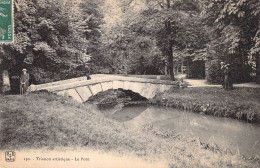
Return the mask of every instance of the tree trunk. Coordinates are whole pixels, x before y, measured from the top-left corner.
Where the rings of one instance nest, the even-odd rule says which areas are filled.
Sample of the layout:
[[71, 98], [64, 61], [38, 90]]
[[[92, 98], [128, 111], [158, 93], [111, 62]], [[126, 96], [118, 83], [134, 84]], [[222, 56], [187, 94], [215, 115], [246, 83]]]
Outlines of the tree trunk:
[[168, 74], [168, 71], [167, 62], [165, 64], [165, 76], [169, 75]]
[[256, 83], [259, 84], [260, 84], [260, 58], [259, 54], [256, 58]]
[[191, 78], [192, 76], [191, 75], [191, 71], [190, 73], [191, 69], [190, 70], [191, 61], [192, 61], [190, 57], [187, 57], [187, 61], [186, 70], [186, 76], [187, 78]]
[[171, 80], [174, 80], [173, 63], [173, 54], [172, 45], [170, 43], [172, 42], [169, 42], [168, 55], [168, 67]]
[[2, 91], [4, 93], [10, 91], [10, 80], [9, 75], [7, 70], [4, 70], [2, 74], [3, 85], [2, 88], [3, 86]]
[[[168, 47], [167, 45], [168, 64], [168, 68], [171, 80], [176, 80], [174, 79], [173, 64], [173, 56], [172, 43], [172, 39], [171, 35], [172, 37], [171, 22], [169, 17], [165, 22], [165, 27], [167, 39]], [[167, 9], [170, 10], [170, 0], [167, 0]]]

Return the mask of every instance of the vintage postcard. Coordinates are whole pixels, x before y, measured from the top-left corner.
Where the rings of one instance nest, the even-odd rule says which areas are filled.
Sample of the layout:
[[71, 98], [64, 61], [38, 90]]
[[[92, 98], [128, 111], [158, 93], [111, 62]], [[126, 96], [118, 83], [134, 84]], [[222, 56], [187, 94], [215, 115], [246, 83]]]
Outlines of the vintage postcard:
[[186, 168], [215, 167], [260, 167], [260, 0], [255, 0], [0, 0], [0, 168], [169, 168], [182, 167]]

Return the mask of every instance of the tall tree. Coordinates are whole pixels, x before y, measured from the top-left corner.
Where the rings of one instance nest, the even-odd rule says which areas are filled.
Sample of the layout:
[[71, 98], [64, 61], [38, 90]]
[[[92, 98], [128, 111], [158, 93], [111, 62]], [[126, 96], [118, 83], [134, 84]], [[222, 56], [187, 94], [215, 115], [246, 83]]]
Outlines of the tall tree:
[[77, 0], [73, 1], [67, 0], [62, 1], [58, 0], [14, 0], [15, 30], [15, 40], [14, 44], [0, 45], [0, 56], [2, 60], [2, 64], [7, 68], [19, 72], [22, 68], [26, 67], [35, 75], [38, 80], [41, 80], [45, 78], [51, 80], [58, 80], [77, 76], [82, 74], [78, 73], [78, 67], [83, 66], [84, 62], [90, 59], [90, 56], [94, 57], [99, 55], [97, 50], [92, 49], [99, 46], [98, 40], [100, 36], [99, 31], [99, 26], [103, 20], [99, 10], [99, 5], [100, 1], [82, 0]]
[[[168, 67], [170, 74], [171, 80], [174, 80], [173, 63], [173, 52], [172, 48], [173, 46], [173, 42], [172, 37], [173, 39], [172, 31], [171, 20], [169, 16], [165, 22], [165, 29], [167, 36], [167, 41], [168, 45], [167, 49], [168, 63]], [[167, 10], [171, 10], [171, 1], [169, 0], [167, 0]]]
[[[165, 63], [160, 63], [165, 61], [171, 76], [171, 79], [174, 80], [173, 66], [174, 60], [173, 53], [181, 53], [176, 51], [191, 47], [200, 46], [195, 43], [201, 42], [197, 35], [200, 27], [195, 24], [199, 21], [194, 18], [198, 17], [200, 11], [199, 6], [194, 0], [172, 1], [161, 0], [163, 1], [149, 0], [125, 0], [119, 2], [120, 16], [120, 23], [116, 24], [114, 30], [113, 28], [109, 35], [113, 34], [110, 39], [116, 38], [111, 40], [111, 44], [120, 39], [124, 39], [127, 44], [124, 48], [124, 53], [126, 53], [130, 59], [138, 60], [141, 56], [153, 58], [157, 57], [160, 58], [160, 62], [159, 67]], [[141, 43], [144, 44], [148, 44], [140, 48], [139, 41], [141, 40], [147, 39]], [[112, 53], [118, 53], [119, 48]], [[195, 33], [192, 33], [192, 29], [196, 29]], [[162, 67], [157, 70], [161, 72]], [[159, 48], [162, 52], [157, 52]], [[193, 21], [197, 22], [192, 24]], [[124, 43], [120, 42], [119, 45]], [[134, 56], [135, 54], [140, 56]], [[164, 58], [160, 56], [166, 56]], [[154, 50], [150, 49], [154, 48]]]
[[256, 79], [259, 84], [260, 76], [260, 70], [258, 65], [259, 61], [259, 57], [260, 45], [259, 41], [260, 23], [260, 0], [225, 0], [217, 1], [209, 0], [204, 2], [207, 7], [205, 14], [208, 22], [208, 26], [212, 28], [211, 34], [214, 34], [215, 36], [209, 44], [210, 49], [214, 51], [215, 55], [218, 55], [224, 59], [231, 61], [232, 64], [238, 64], [238, 70], [243, 70], [240, 72], [235, 73], [240, 74], [237, 78], [243, 79], [250, 75], [247, 68], [249, 66], [256, 68]]

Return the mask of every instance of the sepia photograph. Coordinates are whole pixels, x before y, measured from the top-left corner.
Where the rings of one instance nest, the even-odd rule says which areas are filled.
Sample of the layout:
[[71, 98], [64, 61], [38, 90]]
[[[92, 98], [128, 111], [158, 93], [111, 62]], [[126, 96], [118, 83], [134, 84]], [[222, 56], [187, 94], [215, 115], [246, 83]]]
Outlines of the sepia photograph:
[[0, 168], [205, 168], [245, 167], [260, 168], [260, 0], [0, 0]]

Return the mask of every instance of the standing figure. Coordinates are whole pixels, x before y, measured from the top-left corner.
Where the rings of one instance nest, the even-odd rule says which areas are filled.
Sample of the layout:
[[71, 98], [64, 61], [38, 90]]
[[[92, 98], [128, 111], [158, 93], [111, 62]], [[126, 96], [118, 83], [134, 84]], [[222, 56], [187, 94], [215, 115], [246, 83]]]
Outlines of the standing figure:
[[225, 76], [224, 83], [224, 87], [226, 90], [230, 90], [233, 89], [232, 76], [232, 72], [229, 64], [228, 63], [225, 67], [225, 72], [224, 70]]
[[86, 70], [86, 74], [87, 80], [90, 80], [91, 79], [90, 74], [90, 69], [87, 65], [85, 68]]
[[23, 69], [22, 72], [23, 72], [20, 78], [20, 93], [21, 95], [26, 93], [27, 90], [29, 86], [29, 74], [28, 74], [26, 69]]
[[221, 74], [221, 82], [223, 89], [225, 86], [224, 87], [225, 83], [224, 85], [225, 82], [225, 67], [226, 69], [224, 62], [221, 62], [220, 64], [221, 68], [220, 66]]

